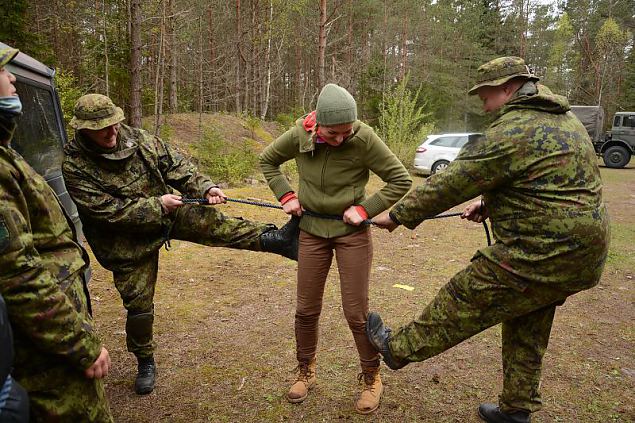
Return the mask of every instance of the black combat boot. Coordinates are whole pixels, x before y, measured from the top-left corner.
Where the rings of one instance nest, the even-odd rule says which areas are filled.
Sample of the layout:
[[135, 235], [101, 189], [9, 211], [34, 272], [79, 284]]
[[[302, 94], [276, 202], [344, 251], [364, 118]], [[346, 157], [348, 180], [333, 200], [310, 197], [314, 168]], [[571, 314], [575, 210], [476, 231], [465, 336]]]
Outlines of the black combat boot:
[[299, 229], [300, 217], [296, 216], [292, 216], [291, 218], [282, 228], [278, 229], [273, 228], [262, 233], [259, 238], [261, 251], [269, 252], [281, 255], [290, 259], [297, 261], [298, 257], [299, 235]]
[[147, 358], [138, 357], [138, 373], [135, 382], [135, 392], [139, 395], [145, 395], [150, 393], [154, 390], [156, 373], [157, 371], [155, 362], [152, 356]]
[[503, 413], [496, 404], [488, 403], [484, 403], [479, 406], [478, 411], [479, 416], [485, 421], [491, 423], [530, 423], [531, 421], [530, 412], [518, 411], [511, 413]]
[[379, 314], [375, 312], [370, 312], [368, 315], [366, 325], [366, 333], [370, 342], [377, 351], [381, 354], [386, 365], [393, 370], [397, 370], [407, 365], [409, 362], [405, 360], [401, 360], [393, 357], [388, 344], [390, 340], [391, 329], [385, 326]]

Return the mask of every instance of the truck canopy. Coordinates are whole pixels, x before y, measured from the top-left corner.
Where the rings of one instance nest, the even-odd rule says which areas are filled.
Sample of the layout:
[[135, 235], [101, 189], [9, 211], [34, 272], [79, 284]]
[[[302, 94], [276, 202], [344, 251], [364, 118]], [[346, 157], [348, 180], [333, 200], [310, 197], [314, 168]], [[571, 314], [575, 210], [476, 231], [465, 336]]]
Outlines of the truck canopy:
[[601, 140], [603, 132], [604, 114], [604, 109], [600, 106], [579, 106], [575, 105], [571, 106], [571, 110], [582, 123], [585, 127], [593, 142], [597, 142]]

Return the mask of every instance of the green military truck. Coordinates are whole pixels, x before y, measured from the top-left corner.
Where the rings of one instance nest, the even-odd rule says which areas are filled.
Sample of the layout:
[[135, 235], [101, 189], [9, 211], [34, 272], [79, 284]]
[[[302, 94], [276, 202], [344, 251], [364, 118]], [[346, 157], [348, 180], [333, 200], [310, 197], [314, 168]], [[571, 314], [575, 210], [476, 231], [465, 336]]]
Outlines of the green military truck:
[[[81, 224], [76, 207], [69, 196], [64, 183], [61, 167], [64, 156], [63, 147], [67, 139], [60, 102], [55, 88], [54, 79], [55, 71], [30, 56], [20, 52], [10, 63], [5, 66], [16, 78], [15, 86], [23, 107], [23, 114], [19, 120], [11, 145], [38, 173], [44, 177], [55, 193], [64, 210], [72, 220], [79, 238], [81, 239]], [[0, 48], [10, 47], [0, 41]]]
[[616, 112], [613, 118], [611, 130], [605, 133], [603, 131], [604, 119], [604, 112], [601, 106], [571, 106], [571, 110], [580, 120], [585, 126], [590, 136], [597, 154], [602, 157], [605, 165], [610, 168], [623, 168], [628, 164], [635, 152], [635, 112]]

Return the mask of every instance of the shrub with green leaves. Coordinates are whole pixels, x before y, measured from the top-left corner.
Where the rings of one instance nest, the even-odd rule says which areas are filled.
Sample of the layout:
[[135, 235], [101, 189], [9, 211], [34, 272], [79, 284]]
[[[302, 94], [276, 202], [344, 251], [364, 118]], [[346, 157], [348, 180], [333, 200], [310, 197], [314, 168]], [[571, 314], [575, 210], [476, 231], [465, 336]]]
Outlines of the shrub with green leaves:
[[218, 131], [211, 129], [205, 131], [201, 140], [194, 148], [194, 152], [200, 168], [204, 173], [208, 175], [216, 182], [225, 182], [231, 184], [235, 184], [243, 182], [247, 178], [253, 176], [258, 172], [258, 158], [255, 152], [253, 141], [247, 140], [232, 144], [224, 141]]
[[419, 102], [420, 88], [414, 93], [408, 87], [408, 77], [406, 77], [390, 92], [386, 94], [384, 100], [380, 106], [380, 134], [384, 141], [406, 166], [411, 166], [413, 161], [416, 148], [426, 136], [435, 130], [435, 125], [431, 117], [432, 113], [426, 111], [427, 101]]
[[71, 138], [74, 136], [74, 131], [68, 124], [72, 118], [74, 113], [74, 106], [77, 101], [83, 94], [72, 72], [68, 71], [63, 71], [58, 69], [55, 75], [55, 82], [59, 97], [63, 114], [64, 120], [66, 123], [66, 129], [68, 137]]

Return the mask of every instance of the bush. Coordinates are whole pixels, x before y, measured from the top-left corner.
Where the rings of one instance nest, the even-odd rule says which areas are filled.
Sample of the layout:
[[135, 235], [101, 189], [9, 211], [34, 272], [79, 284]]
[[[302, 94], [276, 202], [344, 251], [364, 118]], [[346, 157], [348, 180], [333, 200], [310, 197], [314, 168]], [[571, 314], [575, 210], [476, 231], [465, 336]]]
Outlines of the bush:
[[74, 131], [68, 124], [72, 118], [74, 113], [74, 106], [77, 101], [83, 94], [72, 72], [68, 71], [64, 71], [57, 69], [55, 76], [55, 82], [60, 100], [64, 120], [66, 123], [66, 129], [69, 139], [74, 137]]
[[409, 77], [405, 77], [385, 98], [380, 107], [380, 133], [384, 141], [406, 166], [411, 166], [414, 158], [416, 148], [426, 136], [435, 130], [435, 123], [430, 119], [431, 113], [424, 110], [427, 106], [426, 102], [418, 106], [419, 101], [420, 87], [414, 94], [407, 86]]
[[294, 125], [296, 120], [306, 114], [306, 112], [299, 108], [296, 108], [291, 111], [287, 113], [280, 113], [276, 115], [275, 120], [280, 126], [286, 130]]
[[224, 141], [219, 133], [213, 129], [207, 129], [203, 135], [201, 141], [194, 146], [194, 152], [200, 168], [216, 182], [226, 182], [230, 184], [235, 184], [243, 182], [247, 178], [256, 174], [259, 169], [258, 164], [258, 158], [254, 149], [253, 141], [243, 141], [237, 144], [232, 145]]

